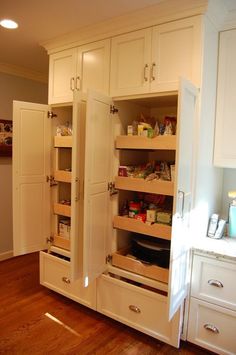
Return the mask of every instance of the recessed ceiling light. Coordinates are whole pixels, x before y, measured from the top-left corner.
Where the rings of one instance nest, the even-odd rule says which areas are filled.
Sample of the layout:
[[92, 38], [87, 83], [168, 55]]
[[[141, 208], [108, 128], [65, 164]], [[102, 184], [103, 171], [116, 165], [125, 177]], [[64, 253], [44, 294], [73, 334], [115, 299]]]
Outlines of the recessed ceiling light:
[[8, 19], [4, 19], [0, 21], [0, 25], [5, 28], [10, 29], [15, 29], [19, 26], [18, 25], [15, 21]]

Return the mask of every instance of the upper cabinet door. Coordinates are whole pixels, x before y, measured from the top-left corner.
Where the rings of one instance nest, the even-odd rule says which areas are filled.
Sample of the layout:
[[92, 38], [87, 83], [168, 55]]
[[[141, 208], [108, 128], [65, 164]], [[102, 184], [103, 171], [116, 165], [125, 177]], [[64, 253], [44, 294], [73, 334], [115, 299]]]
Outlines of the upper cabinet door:
[[149, 91], [150, 56], [151, 54], [151, 28], [133, 32], [115, 37], [112, 39], [111, 60], [110, 96], [121, 96], [125, 95], [145, 93]]
[[77, 53], [77, 49], [74, 48], [60, 52], [50, 55], [49, 68], [49, 104], [55, 104], [69, 102], [73, 102], [73, 92], [76, 87], [76, 69]]
[[82, 92], [83, 95], [87, 94], [87, 89], [92, 89], [108, 95], [109, 91], [109, 84], [110, 62], [110, 40], [105, 40], [92, 43], [82, 46], [78, 48], [78, 60], [76, 80], [76, 89]]
[[112, 127], [110, 111], [111, 99], [94, 92], [89, 92], [87, 100], [85, 147], [85, 156], [84, 189], [84, 207], [83, 258], [84, 285], [87, 286], [106, 269], [106, 258], [108, 254], [108, 241], [109, 233], [112, 229], [112, 222], [109, 220], [110, 216], [110, 195], [108, 189], [108, 184], [111, 180]]
[[220, 35], [219, 62], [218, 73], [217, 103], [216, 116], [215, 143], [214, 156], [214, 164], [217, 166], [229, 168], [236, 168], [236, 152], [235, 148], [236, 116], [235, 100], [236, 94], [236, 29], [223, 32]]
[[175, 194], [176, 198], [174, 203], [173, 212], [172, 228], [171, 247], [169, 281], [169, 319], [171, 319], [183, 302], [187, 294], [188, 276], [188, 265], [190, 242], [190, 218], [193, 205], [194, 191], [194, 173], [196, 161], [196, 156], [195, 139], [198, 90], [189, 82], [185, 80], [181, 80], [180, 85], [178, 105], [177, 147], [176, 166]]
[[50, 184], [47, 178], [50, 174], [50, 155], [51, 133], [51, 123], [48, 117], [48, 111], [49, 107], [45, 105], [36, 104], [14, 101], [13, 110], [13, 231], [14, 255], [18, 255], [32, 252], [40, 250], [46, 247], [46, 240], [50, 235]]
[[151, 82], [151, 92], [177, 90], [179, 82], [179, 78], [182, 77], [192, 81], [198, 88], [200, 84], [200, 80], [201, 36], [200, 17], [186, 19], [172, 22], [154, 27], [153, 29], [152, 44], [152, 58], [150, 78]]

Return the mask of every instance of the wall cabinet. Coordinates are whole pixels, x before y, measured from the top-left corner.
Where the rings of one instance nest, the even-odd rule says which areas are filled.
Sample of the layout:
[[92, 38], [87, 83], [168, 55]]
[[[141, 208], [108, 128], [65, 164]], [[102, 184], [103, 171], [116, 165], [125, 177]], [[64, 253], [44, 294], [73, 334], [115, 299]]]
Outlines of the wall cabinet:
[[192, 274], [190, 306], [188, 332], [187, 339], [194, 343], [219, 354], [235, 354], [236, 351], [235, 338], [236, 309], [234, 280], [236, 271], [236, 264], [231, 262], [218, 260], [217, 258], [194, 254]]
[[201, 29], [199, 17], [194, 17], [189, 19], [181, 20], [126, 34], [112, 38], [110, 92], [111, 96], [120, 96], [152, 92], [157, 92], [177, 90], [179, 78], [181, 76], [190, 80], [196, 85], [200, 86], [200, 63], [201, 53], [199, 44], [200, 44]]
[[73, 94], [75, 90], [86, 94], [88, 88], [97, 90], [106, 94], [108, 94], [109, 86], [110, 51], [110, 40], [103, 40], [105, 41], [100, 41], [63, 51], [50, 55], [49, 72], [49, 104], [59, 104], [73, 101]]
[[236, 158], [234, 140], [234, 133], [236, 128], [235, 115], [236, 75], [235, 63], [236, 57], [236, 29], [220, 33], [220, 40], [218, 70], [217, 106], [216, 111], [215, 145], [214, 154], [214, 165], [227, 168], [236, 168]]

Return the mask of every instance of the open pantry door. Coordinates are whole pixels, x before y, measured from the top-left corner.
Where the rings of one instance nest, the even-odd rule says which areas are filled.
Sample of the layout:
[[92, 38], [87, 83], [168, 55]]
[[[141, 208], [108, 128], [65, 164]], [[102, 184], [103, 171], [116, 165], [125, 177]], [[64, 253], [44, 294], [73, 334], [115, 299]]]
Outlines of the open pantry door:
[[108, 188], [111, 181], [111, 164], [112, 142], [112, 125], [110, 112], [112, 101], [111, 99], [93, 91], [89, 91], [87, 100], [86, 119], [85, 148], [85, 162], [84, 185], [84, 217], [83, 240], [83, 267], [84, 285], [87, 286], [106, 269], [106, 258], [108, 254], [108, 241], [109, 233], [112, 229], [112, 224], [110, 220], [110, 196]]
[[13, 233], [14, 255], [24, 254], [40, 250], [46, 247], [46, 240], [50, 235], [50, 184], [49, 180], [50, 172], [50, 155], [51, 133], [51, 123], [48, 114], [49, 106], [24, 102], [14, 101], [13, 104]]
[[171, 246], [169, 279], [169, 288], [168, 292], [169, 298], [169, 319], [171, 319], [183, 302], [187, 292], [188, 280], [190, 237], [190, 219], [194, 189], [194, 172], [196, 159], [195, 155], [196, 127], [197, 106], [198, 90], [188, 81], [181, 79], [180, 84], [178, 103], [177, 136], [176, 176], [175, 177], [175, 199], [173, 212]]

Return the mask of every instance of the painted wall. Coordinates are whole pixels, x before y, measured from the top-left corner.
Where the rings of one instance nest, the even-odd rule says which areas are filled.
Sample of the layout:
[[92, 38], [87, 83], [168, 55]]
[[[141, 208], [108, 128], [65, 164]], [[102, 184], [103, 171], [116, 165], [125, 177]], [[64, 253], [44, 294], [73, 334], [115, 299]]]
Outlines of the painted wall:
[[[0, 119], [8, 119], [12, 120], [12, 104], [13, 100], [16, 100], [39, 103], [47, 103], [47, 84], [40, 83], [35, 81], [3, 73], [0, 73]], [[11, 254], [13, 246], [12, 225], [12, 162], [11, 158], [5, 157], [0, 157], [0, 260]]]

